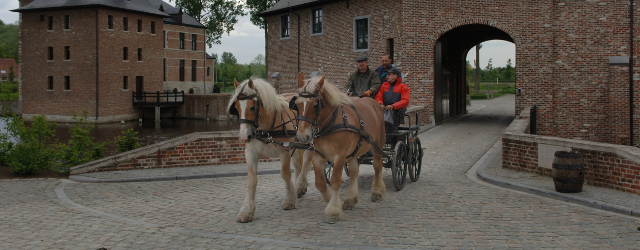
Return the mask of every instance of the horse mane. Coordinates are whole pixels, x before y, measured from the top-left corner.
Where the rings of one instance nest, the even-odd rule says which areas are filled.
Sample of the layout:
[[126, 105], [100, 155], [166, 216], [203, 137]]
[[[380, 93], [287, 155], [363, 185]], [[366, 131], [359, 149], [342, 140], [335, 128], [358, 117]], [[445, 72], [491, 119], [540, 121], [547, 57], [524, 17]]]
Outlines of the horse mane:
[[[267, 113], [280, 112], [282, 111], [282, 104], [286, 102], [283, 98], [276, 94], [276, 92], [272, 85], [264, 79], [255, 78], [251, 79], [253, 83], [255, 89], [251, 89], [250, 87], [246, 86], [249, 81], [248, 79], [239, 84], [239, 85], [234, 91], [231, 97], [227, 106], [227, 113], [231, 109], [240, 94], [244, 94], [246, 96], [256, 94], [261, 101], [264, 108]], [[240, 90], [243, 90], [243, 93], [240, 93]]]
[[[319, 92], [322, 97], [327, 103], [330, 106], [351, 105], [352, 103], [351, 99], [337, 87], [331, 83], [325, 78], [323, 85]], [[315, 91], [318, 87], [318, 82], [322, 79], [323, 75], [318, 75], [308, 80], [307, 91], [313, 90]]]

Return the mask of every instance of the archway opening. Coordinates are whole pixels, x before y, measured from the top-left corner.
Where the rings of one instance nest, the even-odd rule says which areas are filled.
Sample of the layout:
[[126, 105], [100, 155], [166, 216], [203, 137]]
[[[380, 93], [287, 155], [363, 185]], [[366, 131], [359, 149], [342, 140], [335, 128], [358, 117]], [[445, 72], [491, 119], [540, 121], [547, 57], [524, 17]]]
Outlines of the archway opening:
[[[435, 123], [439, 124], [448, 118], [454, 117], [466, 113], [467, 97], [469, 93], [469, 86], [467, 83], [467, 53], [477, 45], [490, 40], [501, 40], [513, 43], [514, 42], [510, 35], [499, 29], [491, 26], [479, 24], [471, 24], [458, 27], [451, 30], [442, 35], [436, 42], [435, 51], [435, 60], [434, 105]], [[515, 65], [515, 57], [512, 64]]]

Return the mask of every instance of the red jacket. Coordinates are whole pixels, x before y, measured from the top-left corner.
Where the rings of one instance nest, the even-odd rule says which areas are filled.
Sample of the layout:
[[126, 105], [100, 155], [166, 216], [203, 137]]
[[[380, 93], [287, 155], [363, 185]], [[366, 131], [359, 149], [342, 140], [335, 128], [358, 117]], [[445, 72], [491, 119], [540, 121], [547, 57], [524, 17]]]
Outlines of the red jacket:
[[[395, 85], [392, 91], [395, 93], [400, 93], [401, 97], [401, 100], [392, 104], [395, 110], [403, 109], [408, 107], [410, 99], [410, 91], [406, 84], [401, 83], [401, 78], [397, 78]], [[376, 96], [375, 95], [375, 100], [384, 105], [383, 100], [383, 93], [388, 92], [391, 85], [392, 84], [388, 82], [384, 82], [381, 86]]]

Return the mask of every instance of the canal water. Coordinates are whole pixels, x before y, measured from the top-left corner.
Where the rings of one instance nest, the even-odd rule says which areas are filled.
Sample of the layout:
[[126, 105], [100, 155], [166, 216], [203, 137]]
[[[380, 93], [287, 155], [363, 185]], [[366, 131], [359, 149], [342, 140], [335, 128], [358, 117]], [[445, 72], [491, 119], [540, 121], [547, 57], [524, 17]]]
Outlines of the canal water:
[[[228, 131], [233, 130], [238, 130], [239, 126], [236, 120], [214, 121], [209, 121], [194, 119], [165, 119], [158, 123], [152, 120], [143, 120], [143, 122], [133, 121], [122, 123], [93, 124], [94, 127], [90, 136], [94, 137], [96, 142], [112, 141], [105, 151], [106, 155], [111, 155], [115, 154], [115, 147], [113, 144], [114, 138], [121, 135], [124, 130], [132, 129], [137, 132], [139, 140], [142, 146], [156, 143], [188, 134], [196, 132]], [[66, 143], [70, 138], [69, 128], [76, 125], [73, 123], [57, 123], [55, 139], [61, 142]], [[0, 133], [6, 133], [5, 127], [10, 118], [0, 117]]]

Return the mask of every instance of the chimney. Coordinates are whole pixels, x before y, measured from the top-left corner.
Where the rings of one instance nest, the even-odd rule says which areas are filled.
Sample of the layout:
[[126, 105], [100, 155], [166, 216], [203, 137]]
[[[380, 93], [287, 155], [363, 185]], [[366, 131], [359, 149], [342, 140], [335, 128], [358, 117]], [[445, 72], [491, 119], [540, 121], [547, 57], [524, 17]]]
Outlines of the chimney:
[[183, 13], [181, 6], [179, 9], [178, 16], [178, 20], [176, 20], [180, 23], [182, 23], [182, 19]]

